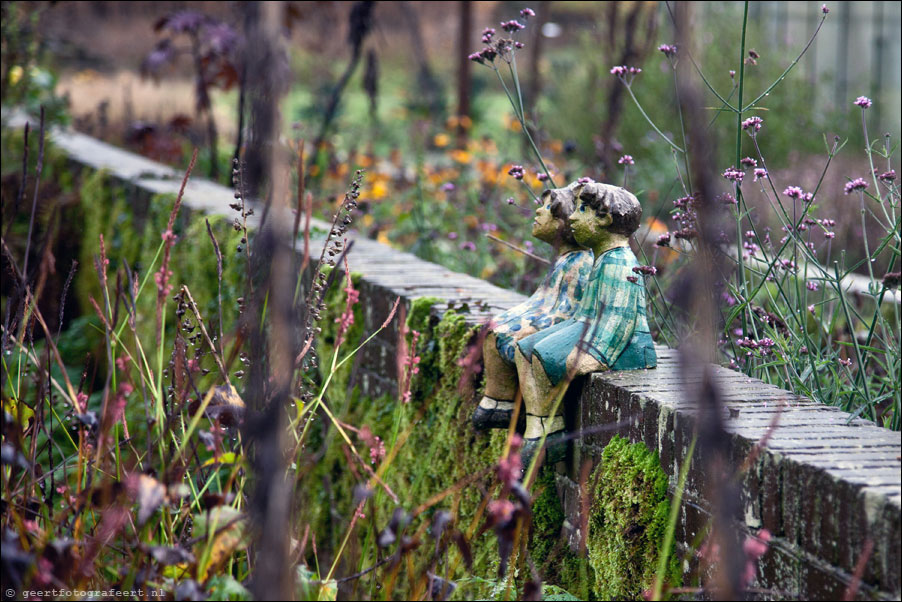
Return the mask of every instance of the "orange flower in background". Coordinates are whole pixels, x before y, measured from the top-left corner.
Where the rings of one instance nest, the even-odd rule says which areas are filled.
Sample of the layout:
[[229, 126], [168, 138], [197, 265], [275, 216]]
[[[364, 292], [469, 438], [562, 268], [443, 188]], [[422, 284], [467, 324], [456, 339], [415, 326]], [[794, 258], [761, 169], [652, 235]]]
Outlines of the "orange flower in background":
[[504, 117], [504, 127], [509, 130], [515, 132], [522, 132], [522, 127], [518, 119], [516, 119], [513, 115], [507, 114]]
[[465, 164], [469, 164], [471, 161], [471, 157], [470, 153], [464, 150], [456, 149], [449, 152], [449, 154], [453, 160], [459, 163]]
[[450, 138], [447, 134], [443, 133], [439, 133], [434, 136], [433, 141], [434, 145], [439, 148], [443, 148], [447, 146], [450, 142]]

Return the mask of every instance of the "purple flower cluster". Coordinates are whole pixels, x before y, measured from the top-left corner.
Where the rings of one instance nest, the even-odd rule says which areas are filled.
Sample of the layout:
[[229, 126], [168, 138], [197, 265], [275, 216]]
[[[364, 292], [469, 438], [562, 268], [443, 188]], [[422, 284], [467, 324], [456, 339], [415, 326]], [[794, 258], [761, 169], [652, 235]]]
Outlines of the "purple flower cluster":
[[540, 173], [538, 174], [537, 175], [537, 179], [542, 182], [546, 182], [546, 181], [550, 180], [550, 176], [546, 173]]
[[[481, 40], [485, 47], [481, 50], [468, 55], [469, 60], [482, 64], [493, 63], [496, 58], [500, 57], [508, 62], [512, 60], [511, 56], [513, 49], [522, 49], [524, 44], [511, 38], [494, 39], [497, 32], [494, 28], [485, 28], [482, 33]], [[500, 28], [507, 33], [513, 35], [527, 27], [518, 20], [501, 21]], [[525, 8], [520, 11], [520, 16], [524, 20], [536, 15], [532, 9]]]
[[677, 54], [677, 46], [669, 44], [663, 44], [658, 47], [658, 50], [664, 54], [667, 58], [671, 58]]
[[749, 135], [753, 135], [759, 131], [763, 125], [764, 122], [763, 119], [757, 116], [753, 116], [743, 121], [741, 125], [742, 129], [747, 131], [751, 130]]
[[736, 341], [738, 346], [748, 350], [746, 355], [750, 356], [754, 350], [760, 351], [762, 355], [767, 355], [775, 344], [775, 341], [766, 337], [756, 341], [748, 337], [745, 337]]
[[762, 168], [755, 168], [753, 173], [754, 175], [754, 181], [756, 182], [760, 179], [767, 178], [768, 176], [766, 169]]
[[796, 186], [790, 186], [783, 190], [783, 195], [784, 195], [790, 198], [797, 199], [802, 197], [804, 191], [800, 187]]
[[863, 109], [869, 109], [872, 105], [872, 100], [867, 97], [863, 96], [859, 96], [853, 103]]
[[497, 53], [494, 48], [487, 46], [480, 51], [473, 53], [468, 56], [469, 60], [482, 64], [493, 62], [497, 55]]
[[697, 236], [697, 211], [695, 207], [695, 200], [691, 195], [676, 199], [673, 203], [675, 210], [672, 214], [672, 219], [678, 222], [680, 229], [673, 233], [674, 238], [686, 240], [691, 240]]
[[509, 33], [515, 33], [524, 29], [525, 29], [525, 25], [516, 20], [508, 20], [510, 21], [501, 22], [501, 28], [505, 31]]
[[657, 270], [655, 266], [646, 265], [642, 266], [633, 267], [632, 270], [634, 273], [639, 274], [653, 276], [657, 274]]
[[656, 246], [661, 247], [669, 247], [671, 242], [671, 236], [670, 232], [665, 232], [659, 236], [655, 244]]
[[894, 182], [897, 177], [895, 170], [890, 170], [879, 175], [878, 178], [880, 181], [887, 182]]
[[868, 187], [868, 183], [864, 179], [859, 177], [845, 184], [844, 191], [845, 194], [848, 195], [857, 190], [863, 190]]
[[722, 175], [726, 179], [741, 185], [744, 177], [744, 172], [732, 166], [724, 171]]
[[587, 184], [593, 182], [592, 178], [586, 177], [581, 177], [576, 181], [580, 184]]
[[825, 15], [827, 15], [830, 11], [826, 4], [823, 4], [821, 8], [822, 13]]
[[518, 180], [522, 180], [525, 174], [525, 170], [522, 165], [514, 165], [509, 169], [508, 174]]
[[757, 167], [758, 163], [754, 158], [746, 157], [740, 160], [740, 165], [744, 168]]
[[[610, 73], [621, 79], [624, 83], [629, 84], [635, 76], [642, 72], [641, 68], [622, 65], [618, 65], [610, 69]], [[630, 79], [626, 79], [628, 75]]]
[[632, 156], [627, 154], [622, 156], [618, 159], [618, 164], [623, 165], [632, 165], [636, 164]]

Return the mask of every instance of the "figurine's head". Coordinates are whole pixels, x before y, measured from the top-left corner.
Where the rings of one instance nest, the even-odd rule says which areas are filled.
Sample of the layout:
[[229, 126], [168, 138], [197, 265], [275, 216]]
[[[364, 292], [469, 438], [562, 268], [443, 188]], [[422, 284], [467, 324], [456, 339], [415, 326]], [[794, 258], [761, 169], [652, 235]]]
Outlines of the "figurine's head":
[[574, 183], [564, 188], [545, 190], [540, 199], [541, 204], [535, 211], [536, 216], [533, 224], [532, 233], [536, 238], [555, 245], [565, 244], [576, 245], [568, 219], [575, 209], [578, 195], [581, 185]]
[[629, 238], [637, 229], [641, 218], [642, 210], [637, 198], [633, 194], [621, 187], [595, 182], [590, 182], [583, 185], [578, 193], [578, 205], [569, 220], [576, 241], [581, 245], [594, 248], [600, 239], [614, 234]]

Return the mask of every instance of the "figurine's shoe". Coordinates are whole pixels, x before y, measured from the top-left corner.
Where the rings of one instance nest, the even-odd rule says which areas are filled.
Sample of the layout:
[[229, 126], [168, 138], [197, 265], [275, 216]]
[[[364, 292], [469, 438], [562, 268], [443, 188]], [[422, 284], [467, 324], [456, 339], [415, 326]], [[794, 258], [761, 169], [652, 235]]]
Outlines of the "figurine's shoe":
[[471, 419], [474, 429], [479, 431], [486, 430], [493, 428], [508, 428], [513, 414], [514, 402], [510, 401], [500, 401], [487, 397], [483, 397], [473, 414]]
[[[565, 460], [567, 449], [567, 434], [563, 429], [547, 435], [544, 442], [545, 454], [545, 463], [552, 464]], [[528, 469], [535, 455], [541, 451], [541, 438], [534, 439], [524, 439], [521, 451], [521, 465], [524, 472]]]

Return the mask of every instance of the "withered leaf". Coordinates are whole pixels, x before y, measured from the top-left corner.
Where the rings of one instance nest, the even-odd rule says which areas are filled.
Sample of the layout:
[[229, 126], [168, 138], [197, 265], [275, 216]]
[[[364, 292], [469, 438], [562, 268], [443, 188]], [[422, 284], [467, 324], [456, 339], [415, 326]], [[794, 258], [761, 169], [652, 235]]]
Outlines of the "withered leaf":
[[166, 499], [166, 489], [159, 481], [148, 475], [142, 474], [132, 479], [131, 485], [132, 493], [138, 504], [138, 525], [144, 525], [153, 513]]

